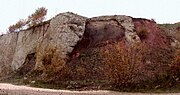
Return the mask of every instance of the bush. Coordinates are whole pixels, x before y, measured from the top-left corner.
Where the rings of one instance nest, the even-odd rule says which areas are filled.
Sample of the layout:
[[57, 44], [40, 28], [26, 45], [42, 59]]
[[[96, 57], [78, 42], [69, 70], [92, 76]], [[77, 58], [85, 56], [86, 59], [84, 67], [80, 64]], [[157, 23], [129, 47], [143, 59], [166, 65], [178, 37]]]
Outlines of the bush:
[[140, 73], [141, 72], [140, 69], [142, 62], [142, 49], [141, 45], [139, 45], [127, 46], [121, 43], [116, 43], [118, 44], [111, 45], [107, 45], [106, 48], [108, 49], [101, 51], [101, 52], [104, 58], [102, 59], [104, 60], [103, 62], [105, 63], [107, 68], [105, 69], [107, 70], [106, 73], [107, 76], [113, 84], [114, 83], [116, 86], [121, 87], [126, 87], [131, 84], [136, 84], [140, 82], [137, 76], [139, 72]]
[[[161, 85], [164, 83], [158, 81], [160, 80], [159, 79], [163, 80], [163, 82], [167, 81], [168, 72], [170, 69], [168, 65], [171, 61], [172, 57], [172, 53], [168, 50], [164, 48], [152, 47], [148, 45], [145, 43], [140, 43], [132, 45], [117, 42], [119, 43], [109, 44], [102, 49], [100, 51], [102, 55], [102, 61], [105, 65], [105, 74], [110, 82], [117, 87], [121, 89], [122, 88], [130, 88], [134, 89], [134, 87], [143, 88], [141, 87], [153, 88], [157, 86], [157, 85]], [[175, 61], [178, 63], [179, 61], [180, 60]]]

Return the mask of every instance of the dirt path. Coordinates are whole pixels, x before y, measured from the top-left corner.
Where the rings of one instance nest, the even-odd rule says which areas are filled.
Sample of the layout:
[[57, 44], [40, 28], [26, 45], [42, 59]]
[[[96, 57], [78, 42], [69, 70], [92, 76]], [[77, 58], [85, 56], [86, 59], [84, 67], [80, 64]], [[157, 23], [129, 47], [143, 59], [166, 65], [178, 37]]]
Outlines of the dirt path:
[[106, 91], [102, 90], [96, 91], [76, 91], [60, 90], [45, 89], [41, 88], [36, 88], [24, 86], [17, 86], [10, 84], [4, 83], [0, 83], [0, 95], [180, 95], [180, 93], [174, 93], [164, 94], [160, 94], [144, 93], [128, 93], [120, 92]]

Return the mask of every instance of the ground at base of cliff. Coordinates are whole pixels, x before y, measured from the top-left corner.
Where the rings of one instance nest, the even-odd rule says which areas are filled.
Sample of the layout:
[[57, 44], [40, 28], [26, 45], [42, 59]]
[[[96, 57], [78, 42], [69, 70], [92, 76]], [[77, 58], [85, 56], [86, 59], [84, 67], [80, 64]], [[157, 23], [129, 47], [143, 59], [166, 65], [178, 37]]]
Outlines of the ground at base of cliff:
[[[180, 84], [175, 85], [170, 88], [166, 87], [160, 88], [157, 87], [151, 88], [119, 88], [114, 87], [110, 84], [105, 84], [105, 82], [101, 81], [97, 81], [95, 84], [95, 82], [87, 85], [87, 82], [81, 81], [73, 81], [57, 83], [48, 83], [40, 81], [33, 81], [27, 82], [26, 79], [18, 76], [15, 77], [2, 80], [0, 80], [0, 89], [2, 89], [1, 86], [2, 88], [1, 84], [10, 84], [19, 86], [23, 85], [25, 86], [38, 88], [47, 89], [63, 90], [78, 91], [83, 91], [100, 90], [104, 90], [120, 92], [138, 93], [164, 93], [163, 95], [166, 93], [180, 93]], [[107, 95], [105, 94], [89, 94], [92, 95]], [[74, 85], [72, 85], [72, 83], [77, 83]], [[178, 94], [172, 94], [175, 95], [180, 95]], [[171, 94], [166, 94], [169, 95], [173, 95]], [[70, 95], [72, 94], [68, 94], [66, 95]], [[77, 94], [77, 95], [81, 95], [81, 94]], [[115, 95], [117, 94], [113, 94], [111, 95]], [[122, 94], [118, 94], [116, 95], [120, 95]], [[127, 94], [123, 94], [121, 95], [125, 95]], [[150, 94], [146, 94], [144, 95], [148, 95]], [[84, 94], [82, 94], [82, 95], [86, 95]], [[80, 83], [82, 84], [77, 84]], [[37, 94], [40, 95], [42, 94]], [[109, 95], [111, 94], [106, 94]], [[18, 93], [17, 95], [19, 95]], [[29, 95], [28, 93], [27, 95]], [[47, 95], [49, 95], [48, 93]], [[55, 93], [54, 95], [56, 95]], [[57, 95], [59, 95], [58, 93]], [[131, 95], [130, 93], [129, 95]], [[69, 83], [71, 84], [68, 84]], [[83, 85], [85, 86], [82, 86]], [[1, 95], [1, 92], [0, 94]]]
[[82, 91], [76, 91], [64, 90], [60, 90], [48, 89], [36, 88], [25, 86], [17, 86], [10, 84], [4, 83], [0, 83], [0, 95], [179, 95], [180, 93], [139, 93], [141, 92], [136, 93], [120, 92], [114, 91], [102, 90], [98, 90]]

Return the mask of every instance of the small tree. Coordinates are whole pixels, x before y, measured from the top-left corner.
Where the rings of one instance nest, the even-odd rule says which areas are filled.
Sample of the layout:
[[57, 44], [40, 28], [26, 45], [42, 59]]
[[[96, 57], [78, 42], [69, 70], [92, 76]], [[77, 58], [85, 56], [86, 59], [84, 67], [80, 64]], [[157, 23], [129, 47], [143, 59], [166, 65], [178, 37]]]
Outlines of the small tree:
[[29, 22], [28, 26], [32, 26], [36, 25], [40, 23], [44, 20], [47, 13], [47, 9], [43, 7], [39, 8], [34, 12], [36, 13], [34, 13], [28, 17], [28, 24]]
[[20, 19], [16, 24], [9, 26], [8, 30], [9, 30], [10, 33], [19, 31], [23, 29], [23, 28], [27, 23], [28, 22], [24, 19]]
[[29, 19], [21, 19], [15, 24], [8, 27], [8, 33], [16, 32], [20, 31], [24, 29], [26, 29], [33, 26], [38, 24], [42, 22], [44, 21], [42, 20], [44, 20], [47, 13], [47, 9], [43, 7], [39, 8], [34, 12], [36, 13], [34, 13], [27, 18]]

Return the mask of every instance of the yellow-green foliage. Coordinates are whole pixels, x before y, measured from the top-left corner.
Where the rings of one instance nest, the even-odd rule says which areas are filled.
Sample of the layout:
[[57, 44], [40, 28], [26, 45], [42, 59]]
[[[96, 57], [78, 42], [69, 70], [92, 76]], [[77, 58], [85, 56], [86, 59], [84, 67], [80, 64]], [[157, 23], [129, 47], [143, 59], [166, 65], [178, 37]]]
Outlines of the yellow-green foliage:
[[142, 63], [142, 47], [137, 45], [129, 46], [124, 45], [126, 44], [117, 43], [115, 44], [110, 44], [106, 46], [106, 49], [101, 51], [103, 57], [103, 61], [106, 67], [106, 74], [108, 78], [109, 76], [110, 81], [114, 83], [119, 86], [123, 87], [129, 84], [137, 82], [136, 80], [137, 74], [141, 71], [139, 71], [140, 66]]
[[23, 27], [24, 26], [25, 26], [27, 22], [25, 21], [27, 20], [22, 19], [20, 20], [15, 24], [10, 26], [9, 25], [8, 32], [11, 33], [16, 31], [20, 31]]
[[[39, 8], [34, 12], [36, 13], [34, 13], [29, 16], [28, 15], [28, 19], [20, 19], [16, 24], [12, 25], [11, 24], [8, 28], [8, 33], [17, 32], [23, 30], [23, 28], [27, 29], [28, 28], [36, 25], [44, 21], [45, 17], [47, 13], [47, 9], [43, 7]], [[27, 27], [24, 27], [25, 26]]]
[[36, 25], [40, 23], [44, 20], [47, 13], [47, 9], [43, 7], [39, 8], [34, 12], [36, 13], [31, 14], [28, 18], [28, 26], [31, 26], [29, 27]]

